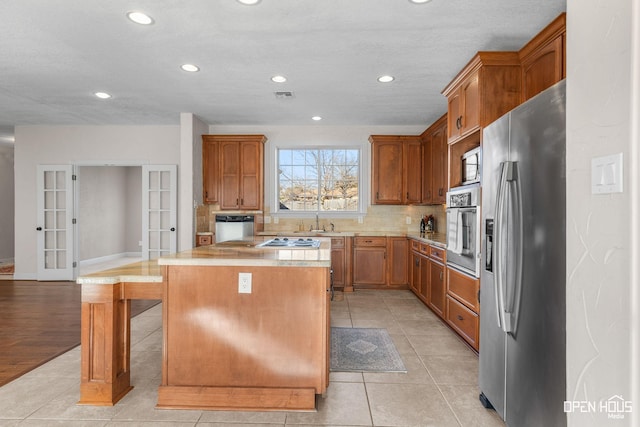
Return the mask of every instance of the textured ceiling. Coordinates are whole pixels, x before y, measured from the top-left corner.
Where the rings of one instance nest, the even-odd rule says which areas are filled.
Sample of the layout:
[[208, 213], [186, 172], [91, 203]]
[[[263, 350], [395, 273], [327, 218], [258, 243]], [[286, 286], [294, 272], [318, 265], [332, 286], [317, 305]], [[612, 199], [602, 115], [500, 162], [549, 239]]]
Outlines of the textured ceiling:
[[[320, 125], [427, 125], [446, 111], [446, 101], [440, 92], [478, 50], [517, 50], [566, 8], [565, 0], [435, 0], [419, 6], [404, 0], [263, 0], [256, 6], [245, 6], [234, 0], [14, 0], [2, 0], [0, 19], [3, 34], [0, 43], [0, 131], [19, 125], [125, 125], [178, 124], [180, 112], [191, 112], [210, 124], [241, 125], [318, 125], [309, 118], [317, 114], [324, 118]], [[126, 19], [126, 12], [141, 9], [156, 20], [152, 26], [140, 26]], [[178, 67], [185, 62], [199, 65], [201, 72], [187, 74]], [[397, 80], [387, 85], [375, 81], [381, 74], [393, 74]], [[281, 73], [289, 78], [285, 84], [272, 83], [270, 76]], [[92, 93], [105, 90], [114, 98], [100, 101]], [[292, 99], [276, 99], [275, 91], [292, 91]]]

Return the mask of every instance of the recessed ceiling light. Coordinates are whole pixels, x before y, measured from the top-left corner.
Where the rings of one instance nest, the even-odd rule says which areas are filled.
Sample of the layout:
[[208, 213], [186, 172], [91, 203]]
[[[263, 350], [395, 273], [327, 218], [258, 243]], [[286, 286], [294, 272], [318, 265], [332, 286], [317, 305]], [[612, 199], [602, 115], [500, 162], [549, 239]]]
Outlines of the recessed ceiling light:
[[388, 83], [393, 81], [396, 79], [392, 76], [388, 75], [384, 75], [377, 78], [378, 82], [384, 83]]
[[108, 99], [112, 97], [111, 95], [105, 92], [95, 92], [94, 95], [99, 98], [102, 99]]
[[183, 71], [192, 72], [197, 72], [200, 70], [198, 66], [191, 64], [184, 64], [180, 67]]
[[150, 25], [154, 23], [154, 21], [151, 17], [146, 14], [142, 12], [134, 11], [132, 11], [127, 13], [127, 17], [132, 21], [139, 24], [144, 25]]
[[274, 82], [279, 83], [283, 83], [287, 81], [287, 78], [284, 76], [280, 75], [276, 75], [270, 78]]
[[322, 119], [322, 117], [320, 116], [314, 116], [313, 115], [312, 120], [317, 121], [323, 120]]
[[236, 0], [239, 2], [245, 5], [254, 5], [258, 4], [261, 0]]
[[432, 0], [408, 0], [412, 3], [417, 4], [422, 4], [430, 2]]

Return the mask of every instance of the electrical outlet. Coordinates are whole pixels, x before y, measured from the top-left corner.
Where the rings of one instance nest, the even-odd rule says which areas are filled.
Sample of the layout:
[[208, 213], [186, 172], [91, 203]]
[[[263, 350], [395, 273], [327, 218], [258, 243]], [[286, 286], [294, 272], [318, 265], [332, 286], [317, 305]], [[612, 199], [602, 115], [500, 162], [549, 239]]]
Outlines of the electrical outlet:
[[362, 216], [358, 216], [358, 223], [361, 224], [363, 223], [363, 218]]
[[238, 290], [239, 293], [251, 293], [252, 289], [252, 273], [239, 273]]
[[410, 216], [406, 216], [406, 224], [409, 225], [410, 225], [412, 221]]
[[269, 216], [264, 216], [264, 223], [267, 224], [271, 223], [271, 217]]
[[279, 222], [279, 218], [276, 216], [273, 217], [273, 222], [274, 224], [278, 224]]

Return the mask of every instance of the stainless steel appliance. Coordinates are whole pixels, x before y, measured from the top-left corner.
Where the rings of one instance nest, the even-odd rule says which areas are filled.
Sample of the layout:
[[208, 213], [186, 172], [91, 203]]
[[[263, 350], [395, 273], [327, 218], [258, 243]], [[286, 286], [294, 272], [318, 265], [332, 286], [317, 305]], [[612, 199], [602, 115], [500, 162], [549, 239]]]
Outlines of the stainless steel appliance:
[[216, 243], [227, 241], [253, 240], [254, 234], [254, 215], [216, 215], [215, 236]]
[[481, 391], [480, 399], [485, 406], [492, 405], [509, 426], [565, 426], [567, 421], [563, 406], [566, 390], [565, 308], [566, 276], [565, 210], [566, 204], [565, 177], [565, 85], [562, 81], [523, 104], [484, 129], [483, 140], [482, 213], [483, 268], [481, 273], [479, 383]]
[[256, 246], [261, 247], [276, 247], [299, 248], [319, 248], [321, 242], [317, 239], [307, 238], [295, 238], [281, 237], [283, 238], [276, 237], [276, 238], [268, 240]]
[[467, 185], [480, 182], [481, 176], [481, 151], [480, 146], [464, 153], [461, 160], [462, 165], [461, 169], [462, 173], [461, 181], [463, 185]]
[[480, 267], [480, 214], [479, 210], [480, 196], [480, 189], [479, 185], [452, 188], [447, 194], [447, 208], [446, 212], [447, 226], [447, 265], [475, 277], [479, 277]]

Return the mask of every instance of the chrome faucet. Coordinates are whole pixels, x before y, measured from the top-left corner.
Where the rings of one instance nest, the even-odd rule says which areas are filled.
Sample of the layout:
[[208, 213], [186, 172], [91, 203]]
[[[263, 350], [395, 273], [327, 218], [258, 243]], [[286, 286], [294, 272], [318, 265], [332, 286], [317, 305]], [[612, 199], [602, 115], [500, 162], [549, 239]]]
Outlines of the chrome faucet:
[[318, 230], [320, 229], [319, 224], [319, 218], [317, 213], [316, 215], [316, 228], [314, 229]]

